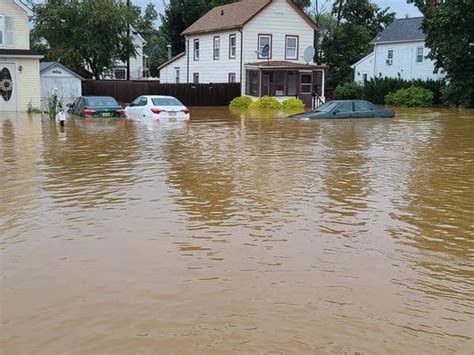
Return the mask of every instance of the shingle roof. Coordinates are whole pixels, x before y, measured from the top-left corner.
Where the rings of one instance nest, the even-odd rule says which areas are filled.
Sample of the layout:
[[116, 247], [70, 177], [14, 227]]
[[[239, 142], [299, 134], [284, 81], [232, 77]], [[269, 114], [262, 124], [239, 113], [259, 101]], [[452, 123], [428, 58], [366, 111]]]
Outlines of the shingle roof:
[[[273, 1], [271, 0], [240, 0], [230, 4], [215, 7], [199, 19], [184, 31], [181, 33], [184, 35], [213, 32], [217, 31], [242, 27]], [[316, 30], [318, 30], [317, 25], [297, 6], [293, 2], [293, 0], [288, 0], [289, 4], [300, 14], [306, 22]]]
[[0, 55], [22, 56], [32, 56], [39, 57], [42, 55], [34, 51], [25, 49], [10, 49], [0, 48]]
[[404, 41], [410, 41], [425, 40], [425, 35], [421, 28], [423, 17], [417, 17], [415, 18], [397, 19], [392, 23], [385, 28], [372, 42], [373, 43], [393, 42]]
[[186, 54], [186, 52], [182, 52], [168, 60], [157, 68], [160, 69], [170, 64], [178, 59], [182, 57]]

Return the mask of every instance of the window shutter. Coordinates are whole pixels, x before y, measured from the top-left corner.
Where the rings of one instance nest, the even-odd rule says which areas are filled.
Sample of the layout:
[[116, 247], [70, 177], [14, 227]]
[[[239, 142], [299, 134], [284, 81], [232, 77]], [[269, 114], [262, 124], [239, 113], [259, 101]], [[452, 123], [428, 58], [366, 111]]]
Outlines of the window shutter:
[[14, 42], [14, 21], [13, 17], [9, 17], [7, 15], [4, 19], [5, 25], [5, 43], [6, 47], [14, 47], [15, 43]]

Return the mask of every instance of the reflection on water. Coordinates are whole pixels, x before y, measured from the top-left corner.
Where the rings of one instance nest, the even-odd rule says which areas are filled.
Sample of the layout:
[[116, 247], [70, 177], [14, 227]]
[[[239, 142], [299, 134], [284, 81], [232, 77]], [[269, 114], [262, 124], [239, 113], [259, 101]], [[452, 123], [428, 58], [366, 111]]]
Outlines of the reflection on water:
[[300, 122], [253, 117], [221, 108], [195, 108], [190, 124], [165, 126], [129, 121], [69, 121], [64, 129], [44, 118], [2, 113], [0, 138], [1, 325], [1, 346], [5, 353], [194, 353], [255, 352], [338, 353], [469, 353], [472, 349], [474, 291], [474, 111], [463, 110], [400, 110], [395, 120], [363, 120]]

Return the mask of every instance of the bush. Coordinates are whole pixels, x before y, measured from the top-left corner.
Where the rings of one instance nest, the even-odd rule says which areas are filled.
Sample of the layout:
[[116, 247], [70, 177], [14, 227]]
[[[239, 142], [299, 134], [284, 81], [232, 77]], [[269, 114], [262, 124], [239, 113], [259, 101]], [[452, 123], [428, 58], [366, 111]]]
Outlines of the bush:
[[282, 104], [283, 110], [289, 112], [296, 113], [305, 111], [305, 103], [301, 100], [296, 98], [292, 98], [290, 99], [284, 100]]
[[42, 111], [38, 108], [33, 106], [32, 102], [30, 100], [27, 106], [27, 112], [29, 115], [34, 114], [40, 114], [41, 112]]
[[233, 99], [230, 104], [230, 108], [245, 109], [247, 109], [249, 106], [253, 101], [250, 97], [246, 96], [241, 96]]
[[264, 96], [254, 101], [250, 104], [248, 108], [252, 110], [280, 110], [282, 107], [281, 103], [280, 103], [274, 98], [268, 96]]
[[401, 89], [392, 94], [388, 94], [385, 98], [385, 103], [390, 104], [401, 106], [416, 107], [427, 107], [432, 105], [434, 96], [431, 91], [420, 87], [413, 86], [406, 89]]
[[361, 99], [363, 95], [363, 88], [359, 85], [356, 83], [349, 82], [344, 84], [340, 85], [337, 86], [334, 92], [334, 98], [337, 100], [344, 100]]
[[453, 82], [449, 82], [442, 90], [442, 100], [444, 104], [452, 106], [474, 107], [474, 87], [468, 87], [468, 88], [457, 85]]
[[441, 96], [441, 92], [446, 83], [442, 80], [406, 80], [395, 78], [386, 78], [374, 78], [364, 83], [363, 92], [363, 98], [376, 104], [383, 104], [387, 95], [395, 92], [401, 89], [405, 89], [414, 86], [430, 90], [434, 94], [433, 100], [434, 104], [442, 104]]

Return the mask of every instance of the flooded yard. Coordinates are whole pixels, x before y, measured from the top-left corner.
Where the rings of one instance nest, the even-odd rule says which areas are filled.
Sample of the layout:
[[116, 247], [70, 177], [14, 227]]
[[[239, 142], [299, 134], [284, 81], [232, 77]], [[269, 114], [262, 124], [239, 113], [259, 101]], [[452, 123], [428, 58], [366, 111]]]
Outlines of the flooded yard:
[[0, 197], [1, 309], [0, 347], [4, 354], [135, 354], [294, 353], [391, 353], [436, 354], [472, 352], [474, 320], [474, 110], [399, 110], [395, 119], [371, 119], [307, 122], [248, 117], [230, 113], [227, 108], [193, 108], [189, 125], [165, 125], [127, 121], [68, 121], [64, 130], [44, 117], [0, 113]]

